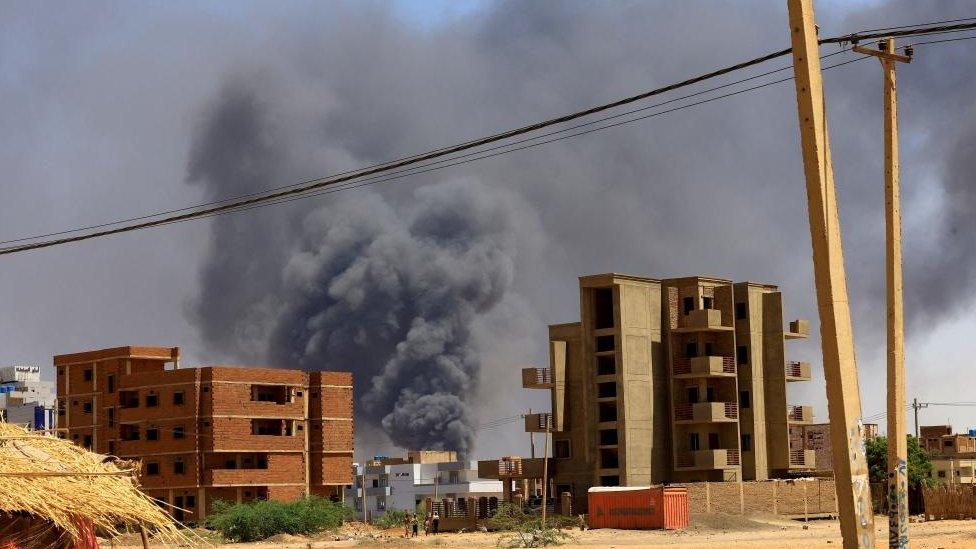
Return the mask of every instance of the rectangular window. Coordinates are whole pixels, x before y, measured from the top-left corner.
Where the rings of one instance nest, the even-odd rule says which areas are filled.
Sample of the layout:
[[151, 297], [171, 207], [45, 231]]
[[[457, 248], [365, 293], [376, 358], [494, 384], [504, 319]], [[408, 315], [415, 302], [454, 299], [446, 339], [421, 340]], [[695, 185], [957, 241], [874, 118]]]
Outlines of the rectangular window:
[[714, 353], [714, 347], [712, 342], [705, 342], [704, 345], [704, 355], [702, 356], [715, 356]]
[[709, 297], [703, 297], [702, 299], [703, 305], [703, 309], [709, 310], [708, 309], [713, 309], [713, 298]]
[[119, 391], [119, 402], [121, 408], [137, 408], [139, 405], [139, 395], [137, 391]]
[[180, 458], [175, 458], [173, 464], [173, 473], [177, 475], [181, 475], [185, 474], [185, 465], [184, 461]]
[[698, 356], [698, 347], [696, 342], [690, 342], [685, 344], [685, 358], [693, 358]]
[[603, 448], [599, 450], [600, 454], [600, 466], [604, 469], [615, 469], [619, 467], [618, 450], [614, 448]]
[[64, 368], [62, 367], [63, 368], [58, 368], [58, 374], [59, 376], [63, 376], [64, 374]]
[[706, 402], [715, 402], [716, 400], [715, 389], [714, 387], [706, 387]]
[[190, 496], [186, 496], [186, 507], [191, 509], [196, 507], [195, 506], [195, 496], [189, 495]]
[[609, 476], [600, 476], [600, 485], [606, 487], [619, 486], [619, 476], [615, 475], [611, 475]]
[[751, 439], [751, 435], [743, 433], [741, 436], [741, 447], [742, 451], [752, 451]]
[[602, 352], [611, 351], [615, 350], [615, 339], [613, 335], [606, 335], [602, 336], [596, 336], [596, 352]]
[[700, 437], [699, 433], [689, 433], [689, 449], [693, 451], [697, 451], [701, 449]]
[[604, 398], [615, 397], [617, 393], [617, 386], [616, 382], [613, 381], [609, 382], [597, 383], [598, 393], [598, 398]]
[[746, 391], [740, 391], [740, 407], [744, 409], [751, 407], [751, 397], [750, 393], [747, 389]]
[[146, 441], [159, 441], [159, 432], [158, 428], [148, 428], [146, 431]]
[[749, 360], [748, 353], [748, 347], [744, 346], [736, 346], [736, 354], [737, 364], [741, 365], [748, 364]]
[[594, 327], [598, 329], [614, 327], [614, 314], [613, 291], [610, 287], [602, 289], [593, 289], [593, 296]]
[[152, 394], [148, 394], [145, 399], [145, 407], [158, 407], [158, 395]]
[[688, 403], [694, 404], [699, 402], [699, 391], [698, 387], [687, 387], [687, 395]]
[[554, 457], [558, 459], [567, 459], [571, 457], [571, 444], [570, 440], [566, 439], [559, 440], [554, 440]]
[[107, 416], [108, 426], [111, 427], [115, 425], [115, 407], [111, 407], [107, 409]]
[[597, 375], [615, 375], [615, 355], [603, 355], [596, 357], [597, 365]]
[[159, 475], [160, 471], [159, 462], [146, 462], [146, 476], [152, 476]]
[[110, 440], [109, 442], [108, 440], [108, 454], [111, 455], [115, 455], [115, 442], [114, 440]]
[[694, 302], [694, 298], [690, 296], [683, 298], [683, 313], [686, 315], [692, 311], [695, 307]]
[[938, 477], [941, 478], [945, 478], [946, 476], [946, 472], [944, 471], [938, 471]]
[[708, 439], [709, 449], [720, 449], [719, 435], [718, 433], [708, 433]]
[[109, 374], [106, 378], [107, 393], [115, 393], [115, 379], [113, 374]]
[[605, 429], [599, 431], [600, 445], [618, 445], [618, 431], [615, 429]]
[[83, 405], [83, 412], [86, 414], [91, 414], [93, 409], [92, 402], [90, 401], [85, 401]]
[[184, 403], [184, 392], [180, 391], [178, 392], [174, 392], [173, 395], [173, 405], [177, 405], [177, 406], [185, 404]]
[[83, 371], [83, 375], [84, 381], [92, 381], [93, 377], [93, 370], [91, 369], [86, 369]]
[[185, 430], [184, 426], [174, 426], [172, 432], [172, 439], [185, 439]]
[[747, 317], [747, 304], [744, 302], [740, 302], [735, 304], [735, 318], [739, 320], [746, 319]]
[[611, 422], [617, 420], [617, 406], [615, 401], [608, 402], [598, 402], [599, 412], [598, 414], [600, 422]]
[[93, 439], [91, 435], [85, 435], [83, 441], [83, 443], [84, 447], [90, 450], [92, 449], [93, 441]]

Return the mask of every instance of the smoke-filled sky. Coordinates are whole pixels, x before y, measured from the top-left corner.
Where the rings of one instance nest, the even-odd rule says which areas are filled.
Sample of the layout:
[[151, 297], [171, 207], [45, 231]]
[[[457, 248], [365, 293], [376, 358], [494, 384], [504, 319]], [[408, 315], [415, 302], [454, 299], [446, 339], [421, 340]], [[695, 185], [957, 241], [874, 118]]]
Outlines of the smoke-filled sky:
[[[487, 160], [323, 197], [0, 259], [0, 363], [49, 363], [53, 354], [124, 344], [180, 345], [189, 363], [225, 363], [353, 370], [357, 377], [357, 458], [410, 445], [450, 445], [483, 456], [526, 451], [528, 440], [517, 423], [473, 432], [477, 424], [547, 405], [542, 394], [520, 389], [519, 367], [546, 362], [546, 325], [578, 319], [577, 275], [613, 271], [664, 277], [699, 273], [782, 285], [788, 317], [817, 320], [793, 86], [785, 83], [640, 122]], [[788, 46], [785, 2], [393, 2], [0, 4], [0, 240], [122, 218], [289, 184], [435, 148], [626, 96]], [[899, 68], [909, 381], [907, 395], [926, 401], [972, 401], [966, 385], [975, 353], [976, 195], [973, 179], [976, 157], [976, 40], [918, 47], [915, 61]], [[880, 67], [870, 59], [825, 72], [829, 118], [846, 251], [865, 417], [884, 410], [884, 237]], [[976, 15], [970, 2], [818, 2], [821, 35]], [[827, 419], [818, 340], [790, 344], [789, 356], [815, 363], [815, 381], [791, 389], [793, 402], [812, 402], [818, 419]], [[932, 407], [922, 412], [922, 423], [952, 422], [959, 430], [976, 424], [976, 408]]]

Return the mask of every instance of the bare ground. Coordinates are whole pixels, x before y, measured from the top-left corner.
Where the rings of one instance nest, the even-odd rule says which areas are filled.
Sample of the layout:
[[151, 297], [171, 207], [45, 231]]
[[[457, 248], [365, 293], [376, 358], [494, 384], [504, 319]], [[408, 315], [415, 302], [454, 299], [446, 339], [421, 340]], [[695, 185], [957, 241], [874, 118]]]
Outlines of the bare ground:
[[[773, 516], [753, 515], [746, 517], [738, 515], [709, 514], [692, 516], [692, 526], [680, 531], [589, 530], [584, 532], [572, 531], [575, 540], [560, 547], [619, 548], [633, 547], [650, 548], [710, 548], [733, 549], [758, 548], [762, 549], [803, 547], [808, 548], [839, 549], [842, 545], [838, 522], [834, 520], [815, 520], [805, 524]], [[368, 547], [405, 548], [437, 546], [446, 548], [495, 547], [499, 536], [495, 533], [450, 533], [433, 536], [404, 539], [401, 530], [381, 530], [355, 523], [343, 527], [340, 531], [309, 537], [282, 535], [257, 543], [219, 545], [228, 549], [313, 549], [339, 547]], [[936, 521], [910, 524], [911, 546], [916, 549], [949, 549], [976, 548], [976, 521]], [[887, 547], [887, 526], [885, 517], [877, 517], [876, 526], [878, 548]], [[114, 548], [137, 549], [142, 546], [137, 539], [128, 538], [115, 540]], [[102, 547], [112, 547], [107, 541]]]

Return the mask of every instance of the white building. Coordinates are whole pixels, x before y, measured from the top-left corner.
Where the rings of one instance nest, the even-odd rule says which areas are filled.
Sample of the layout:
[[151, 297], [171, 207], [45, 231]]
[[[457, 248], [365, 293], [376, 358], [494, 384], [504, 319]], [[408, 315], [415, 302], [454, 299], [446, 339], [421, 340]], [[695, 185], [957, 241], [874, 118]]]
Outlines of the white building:
[[32, 429], [53, 429], [56, 425], [55, 405], [56, 395], [54, 382], [40, 380], [39, 367], [30, 365], [0, 366], [0, 416], [5, 421]]
[[477, 477], [477, 461], [451, 461], [431, 462], [426, 459], [416, 459], [416, 452], [410, 452], [408, 459], [380, 459], [369, 462], [364, 466], [356, 464], [356, 485], [346, 490], [345, 499], [347, 504], [353, 504], [359, 519], [363, 521], [363, 493], [361, 487], [365, 478], [365, 506], [371, 520], [377, 518], [387, 510], [394, 509], [413, 512], [428, 497], [439, 499], [446, 498], [456, 500], [464, 498], [494, 497], [502, 498], [502, 483], [498, 480], [484, 479]]

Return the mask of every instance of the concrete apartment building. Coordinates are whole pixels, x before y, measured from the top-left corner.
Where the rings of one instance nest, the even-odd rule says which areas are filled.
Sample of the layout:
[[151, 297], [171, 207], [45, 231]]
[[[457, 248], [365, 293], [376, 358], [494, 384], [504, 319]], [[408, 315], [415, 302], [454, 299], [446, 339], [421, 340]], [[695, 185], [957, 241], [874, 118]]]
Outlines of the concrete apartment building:
[[351, 373], [211, 366], [181, 369], [179, 348], [129, 346], [55, 356], [59, 422], [67, 430], [59, 434], [94, 451], [142, 461], [141, 485], [149, 495], [189, 512], [175, 511], [176, 519], [188, 522], [202, 521], [215, 499], [238, 502], [260, 499], [290, 500], [308, 494], [340, 499], [352, 479], [351, 470], [353, 449], [352, 380]]
[[[815, 455], [814, 463], [816, 472], [822, 475], [832, 474], [833, 470], [832, 455], [832, 445], [830, 437], [830, 423], [819, 423], [808, 425], [794, 425], [790, 427], [790, 448], [800, 448], [814, 451]], [[863, 429], [865, 440], [869, 440], [878, 436], [878, 424], [872, 423], [865, 423]]]
[[524, 428], [531, 433], [552, 429], [553, 481], [556, 493], [570, 492], [578, 503], [584, 502], [589, 486], [630, 486], [689, 481], [761, 480], [813, 470], [814, 451], [790, 447], [789, 426], [812, 423], [812, 408], [788, 403], [787, 384], [810, 379], [810, 364], [786, 360], [785, 340], [807, 337], [808, 322], [796, 320], [784, 327], [781, 294], [776, 286], [698, 276], [663, 280], [612, 273], [580, 277], [580, 321], [549, 326], [550, 367], [523, 369], [523, 387], [548, 390], [551, 394], [551, 412], [527, 415]]
[[502, 498], [502, 482], [478, 477], [477, 461], [459, 461], [454, 451], [410, 451], [405, 458], [379, 458], [357, 466], [355, 486], [346, 489], [346, 501], [354, 506], [358, 519], [364, 520], [364, 504], [369, 519], [374, 519], [391, 509], [413, 512], [428, 497], [438, 501], [446, 499], [454, 501], [470, 498]]
[[919, 427], [920, 443], [928, 453], [933, 466], [931, 475], [939, 484], [971, 484], [976, 483], [976, 437], [973, 432], [964, 434], [954, 433], [951, 425], [937, 425]]
[[56, 399], [54, 382], [40, 380], [40, 368], [35, 365], [16, 365], [0, 367], [0, 416], [4, 421], [34, 430], [48, 430], [56, 427], [56, 416], [54, 408]]

